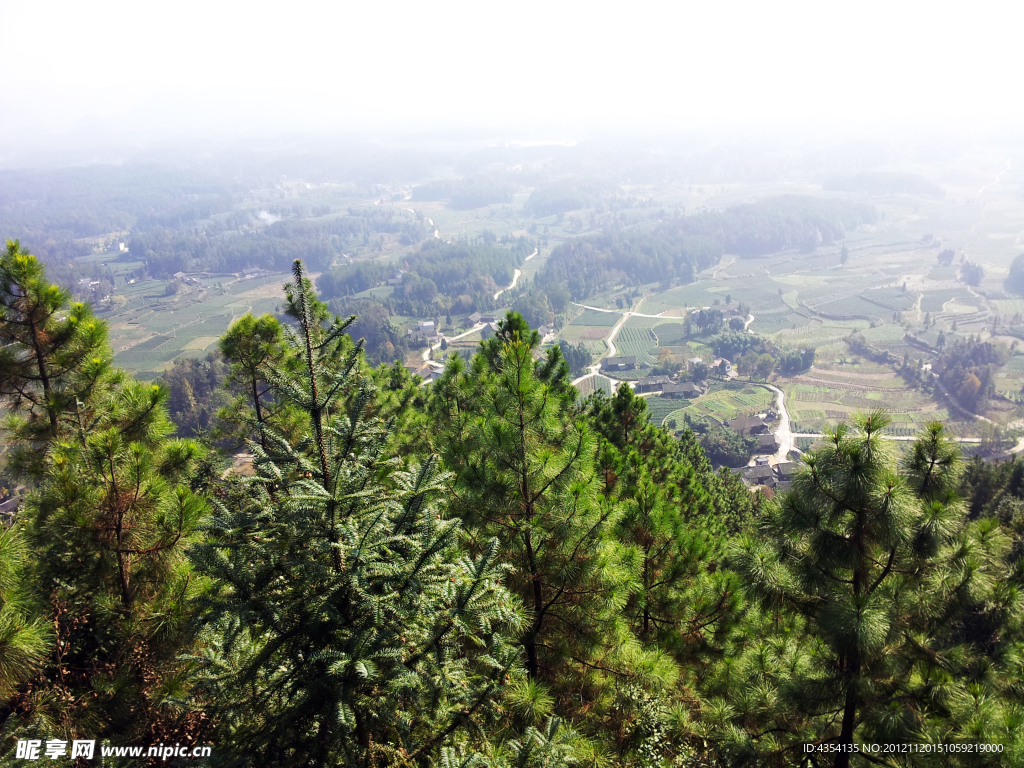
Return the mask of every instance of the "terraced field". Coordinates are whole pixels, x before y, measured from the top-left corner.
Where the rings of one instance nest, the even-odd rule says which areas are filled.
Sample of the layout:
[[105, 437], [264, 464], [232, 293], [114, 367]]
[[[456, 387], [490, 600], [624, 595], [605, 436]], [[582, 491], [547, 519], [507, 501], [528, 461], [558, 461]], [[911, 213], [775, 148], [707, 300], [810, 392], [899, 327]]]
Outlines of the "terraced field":
[[864, 315], [870, 317], [886, 314], [891, 315], [889, 311], [869, 301], [860, 295], [851, 295], [812, 306], [815, 310], [823, 314], [841, 317], [850, 317], [856, 315]]
[[938, 313], [943, 311], [944, 304], [956, 298], [968, 298], [971, 296], [963, 287], [959, 288], [945, 289], [930, 291], [923, 294], [920, 307], [922, 312]]
[[763, 334], [773, 334], [783, 330], [799, 328], [809, 322], [809, 318], [797, 312], [776, 310], [771, 312], [762, 312], [756, 315], [749, 328], [753, 332]]
[[636, 356], [638, 365], [642, 367], [651, 367], [657, 363], [656, 357], [651, 354], [651, 350], [656, 350], [658, 343], [658, 337], [648, 328], [638, 328], [630, 325], [628, 321], [621, 329], [615, 339], [616, 352], [617, 356]]
[[752, 385], [731, 385], [727, 387], [718, 383], [713, 385], [711, 391], [693, 401], [677, 400], [680, 406], [666, 415], [665, 420], [670, 418], [682, 423], [684, 413], [688, 413], [692, 416], [709, 416], [721, 422], [764, 411], [774, 402], [775, 396], [769, 389]]
[[584, 310], [582, 313], [574, 318], [571, 325], [589, 327], [609, 327], [614, 326], [618, 321], [621, 315], [611, 312], [599, 312], [591, 310]]
[[[125, 286], [128, 303], [121, 307], [97, 314], [110, 323], [110, 335], [116, 363], [130, 370], [141, 372], [158, 372], [166, 368], [174, 358], [184, 355], [201, 356], [212, 346], [235, 318], [249, 311], [259, 314], [275, 311], [281, 301], [276, 296], [284, 275], [272, 275], [252, 280], [243, 280], [220, 289], [212, 286], [204, 291], [195, 288], [180, 295], [167, 297], [154, 286], [163, 284], [151, 281], [138, 286]], [[267, 288], [267, 298], [258, 298], [253, 292]]]

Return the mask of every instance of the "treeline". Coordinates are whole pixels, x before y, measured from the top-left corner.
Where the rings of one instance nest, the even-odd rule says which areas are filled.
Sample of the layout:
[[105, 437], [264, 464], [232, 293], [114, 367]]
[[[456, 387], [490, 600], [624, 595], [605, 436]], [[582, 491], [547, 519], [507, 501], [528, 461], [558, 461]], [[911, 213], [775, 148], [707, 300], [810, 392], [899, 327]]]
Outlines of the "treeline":
[[448, 243], [439, 239], [427, 239], [417, 251], [397, 262], [361, 262], [332, 269], [318, 278], [317, 288], [325, 299], [350, 297], [374, 287], [387, 285], [389, 280], [397, 280], [392, 296], [382, 302], [399, 314], [418, 316], [432, 316], [439, 310], [466, 313], [493, 307], [493, 294], [511, 283], [515, 270], [533, 250], [533, 246], [526, 238], [518, 238], [499, 244], [494, 237], [485, 235], [472, 241], [465, 240]]
[[602, 179], [578, 177], [570, 179], [550, 182], [542, 184], [532, 191], [525, 205], [525, 212], [535, 217], [544, 217], [584, 209], [602, 210], [609, 201], [616, 196], [617, 185]]
[[178, 228], [229, 210], [233, 201], [234, 189], [206, 171], [169, 169], [146, 164], [100, 165], [49, 170], [12, 170], [0, 172], [0, 227], [13, 236], [21, 238], [35, 247], [49, 239], [69, 239], [91, 237], [129, 229]]
[[1024, 295], [1024, 253], [1016, 256], [1011, 264], [1008, 276], [1004, 282], [1004, 286], [1008, 292]]
[[961, 405], [970, 410], [976, 412], [982, 409], [995, 388], [994, 379], [996, 369], [1005, 359], [1005, 352], [994, 343], [972, 337], [965, 339], [956, 339], [954, 343], [945, 347], [934, 362], [932, 369], [944, 387], [957, 398]]
[[[367, 357], [373, 363], [385, 363], [404, 358], [410, 348], [404, 329], [391, 319], [396, 316], [436, 318], [439, 327], [442, 318], [451, 324], [455, 318], [495, 307], [494, 293], [511, 283], [516, 269], [535, 248], [527, 238], [506, 238], [500, 244], [492, 233], [486, 232], [473, 241], [446, 242], [439, 239], [427, 239], [419, 250], [398, 262], [362, 261], [328, 270], [317, 278], [317, 289], [335, 314], [359, 316], [352, 330], [354, 338], [364, 338]], [[541, 305], [525, 312], [539, 325], [551, 320], [546, 298], [540, 297]], [[375, 287], [385, 286], [393, 282], [393, 292], [385, 298], [355, 298], [358, 294]], [[516, 304], [526, 304], [530, 300], [520, 297]]]
[[697, 271], [717, 263], [723, 252], [719, 243], [713, 239], [691, 235], [674, 228], [662, 227], [651, 233], [630, 231], [614, 234], [593, 236], [569, 240], [553, 250], [536, 282], [545, 286], [560, 285], [565, 287], [573, 300], [580, 301], [610, 286], [625, 284], [634, 285], [656, 282], [671, 284], [692, 282]]
[[[376, 208], [372, 210], [350, 209], [346, 215], [308, 219], [290, 218], [248, 231], [235, 230], [224, 226], [212, 226], [201, 231], [158, 229], [133, 234], [129, 242], [129, 248], [133, 256], [144, 260], [148, 274], [163, 280], [178, 271], [236, 272], [249, 267], [286, 271], [295, 258], [304, 257], [315, 270], [326, 269], [349, 248], [375, 245], [371, 238], [384, 234], [393, 235], [401, 244], [412, 245], [425, 239], [429, 232], [425, 219], [410, 217], [407, 212]], [[234, 214], [228, 225], [241, 226], [256, 219], [251, 213], [246, 216]]]
[[[876, 765], [881, 758], [854, 751], [861, 744], [959, 744], [956, 750], [901, 752], [901, 766], [1017, 765], [1024, 755], [1016, 714], [1024, 704], [1018, 673], [1021, 645], [1022, 463], [964, 468], [941, 424], [930, 425], [900, 460], [882, 436], [887, 418], [876, 412], [831, 432], [807, 457], [788, 494], [751, 494], [728, 470], [716, 474], [690, 429], [677, 438], [649, 422], [646, 402], [628, 387], [580, 403], [558, 346], [541, 354], [538, 333], [511, 312], [469, 362], [453, 355], [441, 379], [425, 388], [399, 364], [369, 368], [347, 325], [318, 300], [300, 262], [285, 296], [287, 325], [272, 316], [240, 318], [221, 338], [225, 404], [215, 416], [218, 441], [251, 451], [252, 463], [226, 471], [208, 436], [173, 438], [167, 388], [137, 381], [112, 366], [105, 325], [48, 283], [38, 262], [13, 243], [0, 261], [0, 390], [7, 410], [5, 471], [29, 486], [24, 502], [0, 537], [3, 642], [0, 646], [0, 711], [3, 759], [14, 760], [17, 740], [35, 739], [57, 751], [82, 738], [105, 744], [212, 744], [211, 765], [435, 767], [706, 766]], [[175, 399], [186, 406], [217, 371], [182, 369]]]
[[649, 228], [640, 228], [572, 240], [554, 249], [545, 267], [542, 279], [544, 284], [561, 284], [567, 287], [574, 300], [579, 300], [611, 285], [660, 282], [668, 285], [692, 282], [696, 273], [713, 265], [726, 253], [754, 258], [794, 247], [807, 251], [839, 240], [862, 224], [875, 222], [876, 213], [871, 207], [846, 201], [794, 196], [779, 196], [714, 212], [704, 212], [664, 220]]

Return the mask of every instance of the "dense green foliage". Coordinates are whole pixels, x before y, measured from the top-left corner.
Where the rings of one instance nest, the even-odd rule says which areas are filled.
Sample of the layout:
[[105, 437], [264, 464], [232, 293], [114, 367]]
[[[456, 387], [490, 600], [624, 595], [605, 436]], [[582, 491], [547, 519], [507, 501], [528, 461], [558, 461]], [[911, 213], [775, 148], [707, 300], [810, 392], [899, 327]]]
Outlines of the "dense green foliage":
[[515, 270], [534, 248], [523, 238], [512, 240], [506, 248], [484, 238], [474, 243], [465, 242], [447, 243], [436, 239], [428, 240], [415, 252], [399, 263], [388, 265], [359, 263], [330, 270], [317, 279], [317, 288], [325, 299], [351, 297], [370, 288], [386, 284], [390, 278], [398, 281], [393, 293], [381, 302], [390, 313], [411, 316], [431, 316], [448, 311], [458, 314], [466, 314], [493, 306], [493, 293], [512, 282]]
[[705, 419], [691, 418], [687, 413], [684, 418], [685, 425], [695, 433], [702, 449], [710, 461], [717, 465], [734, 468], [745, 466], [757, 448], [756, 438], [740, 434], [727, 426], [712, 423]]
[[[235, 212], [219, 226], [211, 225], [202, 232], [164, 228], [156, 228], [133, 235], [128, 244], [131, 252], [144, 261], [148, 274], [158, 278], [166, 278], [179, 271], [235, 272], [251, 267], [284, 270], [298, 255], [307, 254], [312, 266], [324, 270], [349, 247], [369, 244], [371, 235], [390, 234], [406, 245], [422, 241], [428, 234], [426, 223], [410, 216], [408, 212], [391, 209], [351, 209], [344, 215], [282, 220], [249, 231], [244, 236], [226, 237], [241, 227], [252, 227], [259, 220], [252, 212]], [[315, 215], [324, 211], [309, 211]]]
[[933, 370], [944, 387], [957, 398], [961, 405], [971, 410], [981, 409], [994, 390], [993, 378], [995, 366], [1001, 362], [1004, 352], [996, 345], [989, 341], [983, 342], [973, 337], [966, 339], [958, 339], [952, 344], [945, 347], [933, 365]]
[[[791, 493], [769, 505], [756, 533], [736, 544], [734, 560], [766, 614], [762, 640], [752, 644], [735, 673], [754, 687], [736, 711], [760, 725], [750, 728], [739, 753], [757, 765], [790, 764], [784, 755], [806, 741], [828, 741], [838, 745], [871, 742], [953, 741], [971, 737], [993, 742], [1005, 739], [1006, 717], [996, 706], [979, 707], [979, 698], [999, 698], [1000, 675], [986, 656], [1005, 639], [999, 627], [1016, 596], [1006, 592], [1008, 539], [992, 521], [969, 524], [955, 492], [957, 451], [938, 424], [931, 425], [899, 467], [879, 435], [888, 421], [880, 412], [861, 418], [857, 433], [840, 426], [829, 433], [827, 444], [810, 456]], [[850, 749], [834, 757], [836, 768], [862, 762]], [[966, 761], [971, 765], [1002, 764], [994, 755]]]
[[387, 443], [386, 424], [365, 411], [373, 395], [343, 324], [335, 324], [326, 336], [311, 318], [297, 262], [297, 300], [301, 310], [298, 334], [287, 337], [284, 356], [305, 362], [303, 367], [272, 372], [281, 395], [310, 420], [298, 447], [264, 424], [266, 450], [256, 447], [256, 478], [232, 490], [209, 529], [215, 542], [195, 549], [192, 559], [213, 584], [202, 605], [218, 636], [205, 663], [204, 693], [212, 700], [219, 729], [249, 755], [253, 765], [272, 754], [277, 765], [305, 765], [311, 757], [320, 765], [367, 765], [405, 759], [418, 764], [463, 741], [459, 732], [493, 707], [495, 688], [519, 666], [506, 637], [520, 622], [511, 598], [500, 585], [504, 572], [493, 541], [472, 561], [461, 554], [459, 525], [442, 519], [437, 504], [444, 479], [433, 458], [404, 472], [382, 455]]
[[167, 409], [176, 427], [178, 437], [196, 437], [210, 433], [216, 428], [218, 411], [228, 404], [229, 396], [224, 389], [224, 383], [227, 372], [223, 361], [217, 354], [210, 354], [204, 359], [190, 357], [176, 358], [172, 366], [161, 378], [160, 383], [168, 389]]
[[583, 343], [574, 344], [569, 344], [564, 342], [559, 345], [563, 356], [573, 376], [579, 376], [583, 374], [591, 363], [593, 356]]
[[353, 316], [357, 318], [350, 327], [349, 332], [354, 339], [363, 339], [366, 358], [371, 364], [390, 363], [396, 360], [404, 360], [409, 352], [409, 341], [405, 332], [393, 318], [394, 314], [386, 305], [371, 299], [332, 299], [329, 303], [330, 311], [339, 316]]
[[566, 285], [573, 299], [580, 300], [610, 285], [637, 285], [659, 282], [671, 284], [692, 282], [696, 273], [716, 263], [725, 252], [753, 258], [789, 248], [812, 250], [820, 244], [833, 243], [862, 224], [875, 222], [875, 213], [872, 208], [847, 202], [792, 196], [780, 196], [715, 212], [707, 212], [665, 219], [652, 226], [572, 240], [554, 249], [543, 273], [542, 283]]
[[[138, 382], [112, 365], [105, 326], [48, 281], [39, 263], [13, 243], [2, 258], [5, 407], [9, 465], [29, 489], [12, 525], [0, 533], [0, 710], [7, 757], [16, 738], [96, 738], [105, 743], [213, 743], [211, 764], [431, 768], [606, 766], [995, 766], [1021, 763], [1021, 564], [1024, 560], [1024, 463], [961, 463], [957, 448], [939, 424], [929, 425], [898, 460], [880, 412], [835, 429], [805, 457], [788, 493], [752, 493], [730, 472], [711, 463], [749, 448], [749, 440], [694, 421], [677, 436], [650, 423], [647, 402], [628, 386], [581, 401], [570, 383], [572, 348], [540, 350], [540, 336], [522, 315], [510, 311], [471, 359], [452, 355], [440, 380], [423, 386], [399, 364], [370, 367], [351, 318], [342, 321], [318, 298], [298, 261], [282, 302], [284, 319], [243, 315], [223, 334], [217, 357], [172, 366], [163, 385]], [[871, 742], [988, 745], [1003, 751], [867, 755], [839, 748]], [[939, 375], [977, 376], [992, 355], [982, 343], [954, 344]], [[715, 343], [743, 357], [772, 357], [725, 331]], [[217, 452], [243, 443], [252, 455], [251, 466]], [[793, 352], [780, 365], [809, 365], [810, 354]], [[42, 342], [23, 330], [48, 328]]]

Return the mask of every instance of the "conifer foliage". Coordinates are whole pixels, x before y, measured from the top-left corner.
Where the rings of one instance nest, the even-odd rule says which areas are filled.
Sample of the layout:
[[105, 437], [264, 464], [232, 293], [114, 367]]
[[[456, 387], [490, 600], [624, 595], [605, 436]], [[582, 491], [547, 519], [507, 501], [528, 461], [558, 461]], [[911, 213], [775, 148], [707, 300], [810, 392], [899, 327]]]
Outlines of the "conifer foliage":
[[6, 250], [0, 257], [0, 395], [14, 413], [8, 428], [21, 447], [36, 451], [36, 455], [22, 451], [19, 458], [22, 462], [37, 463], [40, 458], [37, 451], [58, 435], [60, 419], [74, 413], [75, 402], [86, 398], [91, 387], [99, 380], [109, 363], [105, 325], [93, 319], [89, 304], [70, 302], [70, 292], [47, 281], [44, 266], [17, 241], [7, 241]]
[[191, 603], [197, 585], [183, 554], [207, 508], [202, 491], [206, 449], [195, 441], [170, 439], [175, 429], [166, 414], [166, 392], [159, 386], [142, 384], [112, 366], [105, 324], [92, 318], [88, 306], [70, 303], [69, 294], [48, 282], [41, 264], [13, 242], [0, 260], [0, 291], [4, 308], [0, 331], [9, 342], [3, 351], [4, 392], [10, 413], [6, 437], [14, 455], [13, 469], [20, 472], [30, 491], [17, 519], [17, 534], [31, 554], [20, 567], [12, 541], [0, 553], [7, 576], [31, 574], [33, 587], [24, 604], [46, 605], [51, 612], [43, 657], [27, 659], [25, 683], [3, 707], [6, 726], [20, 735], [139, 739], [194, 735], [197, 722], [168, 702], [180, 694], [185, 670], [178, 657], [191, 635]]
[[452, 762], [471, 731], [488, 721], [500, 686], [517, 674], [519, 655], [511, 642], [520, 628], [516, 602], [501, 584], [506, 572], [498, 562], [498, 543], [490, 540], [473, 559], [460, 550], [461, 527], [441, 513], [438, 503], [447, 479], [434, 457], [407, 467], [387, 458], [388, 425], [367, 414], [374, 391], [359, 365], [361, 350], [343, 334], [348, 324], [337, 322], [326, 331], [310, 316], [314, 298], [297, 261], [293, 297], [299, 332], [285, 336], [285, 354], [303, 365], [266, 371], [281, 396], [307, 416], [307, 435], [295, 446], [264, 424], [267, 450], [254, 441], [256, 477], [236, 482], [221, 502], [209, 531], [214, 541], [195, 550], [194, 560], [214, 583], [206, 606], [214, 650], [206, 657], [206, 695], [240, 759], [251, 764], [360, 766], [400, 764], [425, 765], [443, 754]]
[[559, 370], [550, 368], [546, 357], [534, 362], [533, 351], [540, 341], [535, 331], [519, 331], [523, 318], [510, 312], [497, 338], [501, 343], [484, 347], [468, 371], [455, 356], [436, 387], [432, 408], [443, 431], [440, 441], [447, 465], [457, 473], [452, 493], [470, 529], [487, 539], [492, 536], [500, 538], [503, 557], [516, 567], [511, 584], [530, 610], [530, 624], [522, 638], [530, 678], [559, 679], [567, 670], [584, 668], [600, 655], [611, 654], [621, 640], [621, 620], [614, 609], [624, 601], [629, 579], [617, 542], [609, 534], [620, 512], [616, 506], [602, 503], [593, 464], [594, 437], [582, 419], [571, 415], [575, 397], [559, 387]]
[[[15, 242], [0, 257], [0, 400], [5, 411], [3, 471], [27, 485], [23, 504], [0, 536], [0, 761], [11, 757], [15, 739], [96, 739], [102, 744], [215, 744], [211, 765], [342, 766], [357, 768], [599, 768], [894, 766], [966, 768], [1024, 764], [1024, 741], [1018, 734], [1024, 708], [1024, 462], [974, 463], [962, 473], [959, 450], [939, 424], [930, 425], [898, 460], [881, 412], [833, 429], [809, 451], [791, 489], [769, 499], [712, 467], [692, 432], [671, 433], [650, 423], [647, 402], [629, 387], [581, 402], [557, 346], [542, 353], [540, 336], [512, 311], [469, 363], [452, 355], [442, 378], [428, 386], [398, 363], [369, 370], [347, 321], [332, 317], [297, 261], [280, 318], [244, 316], [221, 339], [234, 406], [220, 412], [219, 434], [246, 438], [253, 471], [222, 474], [205, 431], [194, 440], [174, 439], [163, 386], [140, 382], [114, 366], [104, 324], [47, 280], [42, 266]], [[855, 747], [874, 744], [964, 745], [985, 750], [864, 754]], [[194, 413], [199, 390], [172, 390]]]
[[[855, 743], [916, 743], [964, 738], [972, 685], [983, 684], [972, 671], [979, 648], [973, 646], [967, 626], [984, 614], [998, 580], [1005, 577], [1006, 540], [993, 525], [969, 525], [954, 491], [957, 453], [936, 423], [916, 443], [901, 477], [890, 447], [879, 438], [889, 419], [880, 411], [862, 417], [855, 433], [842, 424], [831, 431], [826, 444], [807, 456], [806, 467], [782, 502], [770, 504], [757, 537], [746, 538], [736, 549], [736, 562], [764, 609], [763, 639], [752, 643], [746, 662], [752, 688], [733, 700], [751, 721], [768, 714], [760, 729], [752, 729], [747, 754], [756, 764], [792, 764], [804, 743], [837, 744], [828, 761], [838, 768], [865, 762], [851, 749]], [[985, 727], [994, 741], [1000, 726], [975, 719], [973, 727]]]

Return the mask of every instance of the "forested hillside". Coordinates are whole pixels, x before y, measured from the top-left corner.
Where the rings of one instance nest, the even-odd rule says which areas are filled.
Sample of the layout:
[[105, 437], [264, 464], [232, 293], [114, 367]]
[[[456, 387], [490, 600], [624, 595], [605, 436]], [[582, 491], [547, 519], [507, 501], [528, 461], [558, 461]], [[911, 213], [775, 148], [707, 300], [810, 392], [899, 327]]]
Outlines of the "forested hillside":
[[541, 283], [566, 285], [573, 299], [579, 300], [597, 292], [603, 287], [620, 284], [635, 285], [656, 282], [671, 284], [692, 282], [696, 273], [713, 265], [726, 253], [755, 258], [787, 249], [811, 250], [838, 241], [861, 225], [875, 221], [877, 214], [871, 207], [846, 201], [793, 196], [779, 196], [725, 209], [663, 219], [653, 226], [641, 226], [611, 233], [571, 240], [555, 248], [548, 262]]
[[[113, 366], [106, 325], [49, 280], [39, 260], [11, 241], [0, 259], [0, 393], [5, 409], [4, 485], [25, 484], [24, 500], [0, 533], [0, 760], [14, 764], [17, 739], [212, 745], [212, 757], [164, 765], [557, 768], [561, 766], [1010, 766], [1024, 763], [1021, 600], [1024, 544], [1024, 463], [965, 463], [942, 424], [929, 424], [901, 456], [883, 438], [889, 419], [878, 411], [831, 429], [805, 457], [788, 492], [751, 493], [729, 470], [714, 471], [693, 431], [674, 433], [651, 424], [646, 401], [627, 386], [580, 401], [558, 345], [542, 351], [539, 334], [512, 311], [469, 360], [454, 354], [440, 379], [426, 386], [398, 363], [370, 367], [356, 338], [359, 319], [337, 317], [315, 292], [302, 261], [294, 261], [280, 316], [244, 314], [226, 331], [210, 361], [173, 366], [162, 383], [143, 383]], [[420, 250], [407, 273], [449, 295], [462, 290], [431, 257], [442, 245]], [[639, 269], [645, 250], [623, 234], [602, 269]], [[951, 745], [949, 750], [864, 753], [865, 744]], [[514, 268], [522, 252], [493, 245], [493, 269]], [[354, 273], [335, 274], [333, 300], [351, 300]], [[677, 223], [663, 235], [682, 250], [694, 232]], [[693, 267], [715, 256], [695, 248], [678, 262]], [[231, 461], [242, 446], [252, 459]]]

